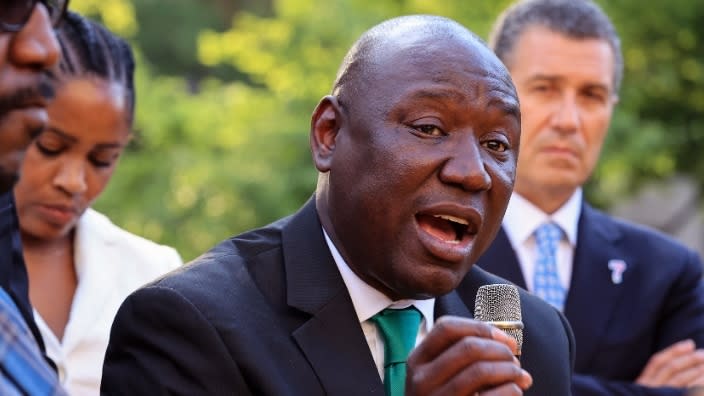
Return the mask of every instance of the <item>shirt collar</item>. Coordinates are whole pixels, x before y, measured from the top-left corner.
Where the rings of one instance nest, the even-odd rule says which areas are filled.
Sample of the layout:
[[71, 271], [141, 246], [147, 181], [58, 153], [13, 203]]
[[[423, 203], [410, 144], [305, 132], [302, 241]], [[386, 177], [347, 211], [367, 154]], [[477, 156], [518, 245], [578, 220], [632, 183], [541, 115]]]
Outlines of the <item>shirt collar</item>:
[[371, 286], [358, 277], [346, 263], [324, 229], [323, 230], [324, 237], [349, 293], [360, 323], [368, 320], [384, 309], [388, 308], [401, 309], [412, 305], [420, 311], [425, 321], [426, 331], [429, 331], [433, 324], [435, 299], [414, 300], [409, 299], [393, 301], [384, 294]]
[[576, 246], [578, 230], [578, 223], [581, 212], [582, 200], [582, 189], [578, 188], [564, 205], [551, 215], [546, 214], [539, 208], [517, 193], [512, 194], [504, 217], [503, 224], [508, 237], [514, 246], [521, 244], [531, 236], [537, 227], [546, 222], [552, 221], [559, 225], [565, 234], [572, 247]]

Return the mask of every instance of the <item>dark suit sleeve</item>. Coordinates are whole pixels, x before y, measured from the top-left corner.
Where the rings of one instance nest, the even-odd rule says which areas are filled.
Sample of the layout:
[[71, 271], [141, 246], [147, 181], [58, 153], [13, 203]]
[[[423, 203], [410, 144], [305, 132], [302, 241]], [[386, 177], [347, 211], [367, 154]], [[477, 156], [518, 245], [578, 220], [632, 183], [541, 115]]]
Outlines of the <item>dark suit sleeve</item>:
[[576, 355], [576, 344], [573, 332], [566, 317], [561, 312], [557, 311], [559, 317], [567, 335], [569, 346], [570, 373], [574, 376], [574, 371]]
[[672, 388], [652, 388], [640, 386], [630, 382], [612, 381], [603, 380], [593, 376], [573, 374], [572, 390], [573, 396], [685, 396], [684, 390]]
[[[688, 250], [683, 266], [662, 307], [657, 331], [658, 335], [656, 349], [661, 350], [681, 340], [690, 338], [694, 340], [698, 348], [704, 348], [704, 283], [702, 283], [702, 263], [697, 254]], [[685, 395], [685, 390], [667, 387], [653, 388], [640, 386], [631, 382], [609, 381], [593, 376], [575, 374], [573, 378], [573, 396], [664, 396]], [[660, 265], [668, 265], [667, 262]]]
[[101, 395], [246, 395], [250, 394], [239, 370], [214, 327], [194, 305], [180, 294], [172, 289], [156, 286], [150, 286], [137, 291], [127, 298], [120, 308], [113, 324], [103, 369], [101, 388]]
[[[687, 255], [681, 271], [672, 287], [667, 299], [664, 303], [658, 330], [660, 334], [656, 348], [660, 350], [678, 341], [689, 338], [694, 340], [698, 348], [704, 348], [704, 283], [702, 283], [702, 271], [703, 265], [701, 260], [695, 252], [687, 249]], [[669, 263], [662, 263], [663, 266]]]

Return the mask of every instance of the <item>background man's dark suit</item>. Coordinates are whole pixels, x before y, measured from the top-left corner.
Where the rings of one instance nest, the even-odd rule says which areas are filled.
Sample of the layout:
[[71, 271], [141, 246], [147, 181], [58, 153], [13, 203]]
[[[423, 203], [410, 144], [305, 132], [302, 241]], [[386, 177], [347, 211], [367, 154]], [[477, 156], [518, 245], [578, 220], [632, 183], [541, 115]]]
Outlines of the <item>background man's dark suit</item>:
[[[702, 282], [702, 263], [695, 253], [651, 230], [614, 219], [584, 203], [578, 225], [578, 236], [571, 282], [565, 306], [565, 314], [571, 324], [577, 344], [577, 356], [575, 365], [574, 390], [580, 395], [647, 395], [681, 394], [681, 390], [650, 390], [624, 381], [633, 382], [653, 354], [677, 341], [688, 338], [694, 339], [700, 349], [704, 344], [704, 286]], [[494, 242], [481, 258], [478, 265], [525, 288], [526, 284], [515, 253], [502, 227]], [[607, 266], [611, 259], [624, 260], [627, 266], [620, 284], [612, 281], [612, 271]]]
[[[102, 385], [102, 394], [171, 394], [194, 395], [202, 394], [307, 395], [384, 395], [384, 390], [346, 288], [325, 242], [312, 199], [297, 214], [222, 243], [183, 269], [136, 292], [127, 299], [118, 313], [112, 332], [104, 367]], [[570, 368], [572, 364], [574, 345], [569, 327], [558, 312], [525, 292], [521, 294], [523, 316], [526, 326], [523, 367], [533, 375], [534, 383], [526, 395], [569, 395]], [[485, 284], [506, 282], [474, 267], [467, 276], [466, 306], [454, 292], [437, 299], [435, 316], [446, 314], [471, 317], [476, 287]], [[134, 367], [145, 368], [142, 376], [126, 375], [135, 372]]]

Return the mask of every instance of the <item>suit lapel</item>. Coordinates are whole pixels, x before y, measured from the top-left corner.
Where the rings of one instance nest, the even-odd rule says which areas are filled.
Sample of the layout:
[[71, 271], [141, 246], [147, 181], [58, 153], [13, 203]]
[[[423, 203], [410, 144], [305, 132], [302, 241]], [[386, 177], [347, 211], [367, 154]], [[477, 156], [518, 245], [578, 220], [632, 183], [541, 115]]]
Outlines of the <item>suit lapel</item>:
[[[437, 298], [435, 306], [435, 318], [436, 320], [442, 316], [447, 315], [458, 316], [468, 318], [473, 318], [472, 312], [474, 307], [469, 308], [461, 299], [456, 291], [452, 291], [444, 296]], [[471, 304], [473, 305], [473, 299]]]
[[[578, 342], [577, 367], [587, 363], [598, 346], [598, 340], [601, 340], [613, 313], [626, 288], [623, 284], [614, 283], [611, 278], [612, 273], [608, 266], [611, 259], [620, 259], [628, 263], [630, 258], [621, 256], [616, 247], [620, 234], [610, 219], [584, 203], [578, 226], [578, 240], [575, 253], [571, 283], [565, 306], [565, 314], [570, 323]], [[627, 279], [628, 269], [623, 277]]]
[[[495, 284], [510, 284], [508, 280], [499, 277], [492, 273], [488, 272], [474, 264], [455, 291], [451, 293], [439, 300], [442, 304], [445, 314], [448, 314], [473, 318], [473, 313], [475, 309], [475, 305], [476, 295], [479, 288], [484, 285]], [[436, 304], [436, 313], [438, 309]], [[457, 300], [453, 300], [456, 296]], [[435, 314], [439, 317], [441, 315]]]
[[509, 240], [503, 227], [501, 227], [494, 241], [486, 252], [481, 257], [477, 264], [484, 269], [490, 272], [513, 282], [517, 285], [525, 289], [526, 285], [518, 260], [517, 256]]
[[292, 335], [313, 368], [327, 394], [384, 394], [383, 386], [347, 290], [325, 242], [317, 215], [313, 198], [291, 220], [282, 231], [283, 247], [286, 270], [287, 299], [290, 306], [312, 315], [305, 323], [294, 331]]

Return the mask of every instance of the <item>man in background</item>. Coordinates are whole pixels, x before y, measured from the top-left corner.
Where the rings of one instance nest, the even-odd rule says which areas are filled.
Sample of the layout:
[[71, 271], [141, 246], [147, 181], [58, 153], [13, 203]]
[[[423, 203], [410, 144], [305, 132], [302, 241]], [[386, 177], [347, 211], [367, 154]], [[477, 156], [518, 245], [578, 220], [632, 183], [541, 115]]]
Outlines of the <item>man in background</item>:
[[484, 269], [508, 279], [540, 296], [565, 313], [575, 333], [577, 352], [573, 389], [574, 395], [674, 395], [704, 384], [704, 294], [702, 283], [702, 263], [695, 253], [658, 232], [615, 219], [591, 207], [583, 198], [582, 188], [596, 165], [617, 99], [624, 66], [619, 39], [609, 19], [596, 4], [583, 0], [528, 0], [512, 5], [499, 19], [492, 34], [491, 45], [510, 71], [520, 98], [522, 118], [522, 137], [515, 189], [497, 238], [479, 263]]
[[51, 98], [53, 92], [47, 72], [59, 59], [60, 49], [53, 30], [63, 16], [68, 0], [3, 0], [0, 6], [0, 395], [23, 394], [63, 394], [58, 387], [56, 375], [44, 360], [43, 353], [44, 346], [33, 317], [33, 313], [28, 294], [28, 281], [21, 250], [18, 223], [11, 189], [17, 179], [24, 152], [34, 137], [43, 130], [47, 117], [45, 109], [46, 101]]
[[474, 296], [480, 285], [507, 282], [472, 266], [495, 236], [512, 189], [520, 135], [520, 115], [515, 89], [504, 66], [478, 37], [452, 20], [430, 16], [407, 16], [386, 21], [366, 32], [350, 50], [342, 64], [331, 95], [325, 96], [312, 114], [310, 138], [313, 160], [319, 172], [316, 194], [297, 213], [262, 228], [229, 239], [181, 269], [135, 292], [125, 300], [114, 322], [103, 371], [101, 391], [104, 395], [149, 394], [278, 395], [405, 395], [447, 394], [568, 395], [573, 341], [565, 320], [553, 307], [522, 291], [521, 300], [526, 330], [523, 357], [532, 356], [522, 367], [514, 357], [517, 345], [498, 330], [471, 319], [475, 300], [463, 303], [453, 290], [468, 272]]

